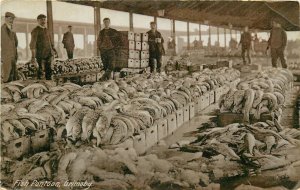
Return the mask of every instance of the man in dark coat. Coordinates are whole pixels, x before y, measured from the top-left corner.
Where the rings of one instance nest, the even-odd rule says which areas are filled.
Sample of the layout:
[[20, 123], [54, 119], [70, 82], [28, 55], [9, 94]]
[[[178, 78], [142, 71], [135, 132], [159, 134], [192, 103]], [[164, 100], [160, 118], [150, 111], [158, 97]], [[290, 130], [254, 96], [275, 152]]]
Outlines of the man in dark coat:
[[244, 64], [246, 64], [245, 53], [247, 54], [248, 62], [250, 64], [251, 64], [250, 51], [251, 47], [251, 43], [252, 39], [251, 34], [248, 30], [248, 26], [246, 26], [245, 28], [244, 26], [244, 31], [241, 35], [241, 37], [239, 45], [243, 46], [242, 47], [242, 54], [241, 54], [243, 61]]
[[285, 31], [281, 26], [281, 25], [277, 20], [273, 20], [272, 25], [273, 25], [272, 29], [270, 33], [270, 37], [268, 41], [268, 44], [267, 51], [270, 47], [271, 49], [271, 55], [272, 63], [272, 67], [277, 67], [277, 59], [280, 58], [281, 64], [283, 68], [287, 68], [286, 59], [285, 61], [284, 51], [286, 47], [287, 43], [287, 35]]
[[109, 80], [111, 76], [112, 71], [113, 71], [116, 59], [116, 51], [119, 46], [121, 46], [121, 36], [117, 30], [110, 28], [110, 19], [108, 18], [104, 18], [103, 21], [105, 28], [100, 31], [98, 37], [97, 41], [97, 45], [101, 55], [101, 58], [105, 72], [105, 73], [102, 78], [102, 80]]
[[73, 57], [73, 53], [75, 45], [74, 43], [74, 39], [72, 31], [72, 26], [69, 25], [68, 28], [68, 32], [64, 33], [62, 43], [64, 44], [64, 48], [66, 49], [68, 57], [68, 59], [72, 59]]
[[149, 63], [151, 73], [155, 72], [154, 71], [155, 66], [155, 62], [157, 63], [156, 70], [159, 74], [161, 71], [162, 61], [162, 57], [165, 53], [164, 47], [163, 46], [164, 40], [160, 32], [157, 31], [156, 23], [155, 22], [151, 22], [150, 24], [151, 30], [147, 32], [148, 34], [149, 52], [150, 57], [149, 60], [150, 65]]
[[8, 82], [12, 81], [17, 80], [18, 76], [17, 75], [17, 71], [16, 64], [18, 56], [17, 51], [18, 42], [16, 34], [12, 29], [15, 16], [13, 13], [7, 12], [5, 14], [5, 23], [2, 25], [1, 30], [1, 67], [2, 75], [1, 77], [3, 82]]
[[55, 54], [57, 55], [57, 53], [54, 47], [53, 41], [50, 35], [49, 31], [46, 27], [46, 16], [42, 14], [39, 14], [37, 18], [38, 26], [33, 29], [31, 33], [31, 38], [30, 47], [32, 54], [32, 58], [31, 62], [34, 63], [37, 61], [39, 67], [38, 70], [38, 79], [42, 79], [44, 76], [43, 72], [45, 72], [45, 76], [46, 80], [51, 80], [52, 72], [51, 67], [51, 63], [53, 59]]

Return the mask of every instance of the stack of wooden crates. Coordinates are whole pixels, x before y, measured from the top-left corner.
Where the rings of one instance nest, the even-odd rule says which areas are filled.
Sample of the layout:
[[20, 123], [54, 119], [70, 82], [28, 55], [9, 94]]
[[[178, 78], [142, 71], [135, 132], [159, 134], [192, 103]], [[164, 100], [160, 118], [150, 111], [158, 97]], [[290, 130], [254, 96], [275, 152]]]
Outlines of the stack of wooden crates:
[[135, 68], [139, 69], [148, 67], [149, 65], [149, 51], [148, 38], [148, 34], [146, 33], [136, 33], [129, 31], [120, 31], [122, 41], [122, 45], [117, 53], [116, 63], [116, 67], [121, 68], [119, 69], [126, 68]]

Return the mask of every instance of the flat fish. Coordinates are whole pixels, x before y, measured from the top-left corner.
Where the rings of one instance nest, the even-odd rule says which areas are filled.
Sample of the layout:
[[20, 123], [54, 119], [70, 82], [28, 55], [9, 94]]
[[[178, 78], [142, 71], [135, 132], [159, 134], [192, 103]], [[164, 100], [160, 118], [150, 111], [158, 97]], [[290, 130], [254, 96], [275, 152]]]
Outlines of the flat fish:
[[248, 90], [245, 90], [245, 101], [246, 99], [243, 111], [244, 116], [243, 120], [245, 120], [243, 121], [249, 123], [249, 120], [250, 110], [252, 107], [254, 99], [255, 94], [254, 90], [250, 89], [246, 89]]
[[84, 108], [80, 110], [79, 110], [72, 116], [71, 116], [67, 122], [66, 126], [67, 136], [68, 137], [72, 136], [74, 139], [75, 141], [77, 137], [78, 138], [82, 131], [81, 128], [82, 130], [81, 124], [82, 126], [82, 120], [85, 115], [88, 111], [90, 109]]
[[255, 93], [255, 99], [254, 99], [252, 107], [255, 108], [259, 105], [258, 104], [262, 101], [263, 94], [263, 91], [259, 90], [256, 90]]
[[246, 133], [244, 137], [244, 141], [246, 148], [247, 146], [248, 152], [252, 155], [253, 155], [253, 151], [256, 141], [256, 140], [254, 136], [252, 133]]
[[82, 141], [89, 140], [90, 137], [92, 133], [93, 128], [96, 127], [96, 124], [101, 114], [101, 111], [98, 111], [90, 110], [84, 117], [82, 120], [82, 130], [81, 139]]
[[271, 152], [271, 150], [276, 143], [275, 137], [273, 136], [266, 136], [265, 138], [266, 150], [266, 151], [269, 155]]

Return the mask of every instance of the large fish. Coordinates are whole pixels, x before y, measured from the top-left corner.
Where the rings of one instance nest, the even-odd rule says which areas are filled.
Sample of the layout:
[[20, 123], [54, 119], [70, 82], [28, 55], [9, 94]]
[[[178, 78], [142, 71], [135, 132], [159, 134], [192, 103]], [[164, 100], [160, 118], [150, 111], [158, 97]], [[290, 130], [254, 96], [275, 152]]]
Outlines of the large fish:
[[253, 155], [253, 151], [256, 141], [256, 140], [253, 134], [251, 133], [246, 133], [244, 137], [244, 144], [248, 150], [248, 152], [252, 155]]
[[98, 110], [89, 110], [86, 115], [83, 117], [82, 122], [82, 130], [81, 139], [82, 141], [89, 140], [90, 137], [93, 131], [93, 128], [96, 127], [96, 124], [98, 120], [101, 115], [102, 111]]
[[271, 149], [274, 148], [272, 147], [276, 145], [276, 141], [274, 136], [270, 135], [271, 136], [266, 136], [265, 138], [266, 150], [266, 151], [269, 155], [271, 153]]
[[252, 107], [254, 99], [255, 94], [254, 90], [250, 89], [246, 89], [248, 90], [245, 90], [245, 103], [243, 111], [244, 116], [243, 118], [244, 122], [245, 122], [249, 123], [250, 121], [249, 120], [250, 110]]
[[256, 90], [255, 93], [255, 99], [254, 99], [252, 107], [255, 108], [259, 105], [258, 104], [262, 101], [263, 95], [264, 94], [263, 91], [260, 90]]
[[88, 108], [82, 108], [82, 109], [77, 111], [74, 115], [69, 118], [66, 125], [67, 137], [71, 137], [74, 139], [72, 140], [76, 140], [80, 137], [82, 130], [82, 121], [84, 117], [89, 110]]

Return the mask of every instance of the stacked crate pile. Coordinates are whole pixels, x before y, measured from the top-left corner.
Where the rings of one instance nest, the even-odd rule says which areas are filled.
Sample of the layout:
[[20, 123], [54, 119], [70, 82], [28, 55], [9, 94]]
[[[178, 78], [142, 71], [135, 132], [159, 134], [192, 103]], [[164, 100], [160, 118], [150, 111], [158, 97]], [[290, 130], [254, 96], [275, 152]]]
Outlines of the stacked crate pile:
[[145, 68], [149, 66], [149, 51], [148, 38], [148, 34], [146, 33], [136, 33], [128, 31], [121, 31], [120, 34], [121, 34], [122, 44], [119, 49], [117, 53], [116, 66], [117, 69], [128, 68], [137, 69], [141, 69]]

